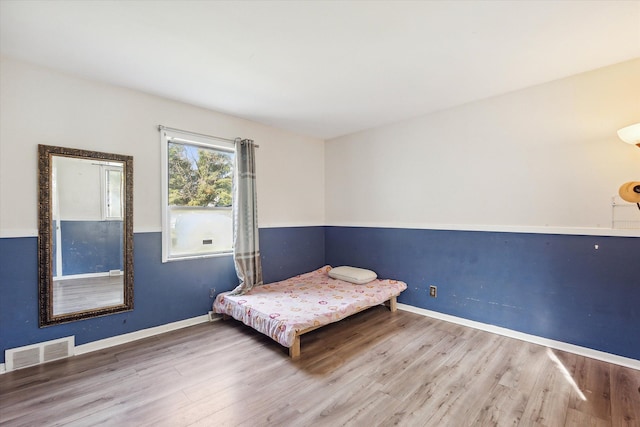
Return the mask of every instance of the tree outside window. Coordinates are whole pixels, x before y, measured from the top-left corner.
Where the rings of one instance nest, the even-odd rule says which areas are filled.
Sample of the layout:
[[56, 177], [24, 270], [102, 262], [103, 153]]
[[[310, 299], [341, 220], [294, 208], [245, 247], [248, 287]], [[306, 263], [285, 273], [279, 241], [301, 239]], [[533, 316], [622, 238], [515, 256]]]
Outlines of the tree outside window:
[[234, 152], [210, 146], [169, 141], [167, 147], [167, 203], [168, 225], [170, 236], [168, 258], [177, 258], [213, 254], [228, 253], [232, 251], [232, 200]]

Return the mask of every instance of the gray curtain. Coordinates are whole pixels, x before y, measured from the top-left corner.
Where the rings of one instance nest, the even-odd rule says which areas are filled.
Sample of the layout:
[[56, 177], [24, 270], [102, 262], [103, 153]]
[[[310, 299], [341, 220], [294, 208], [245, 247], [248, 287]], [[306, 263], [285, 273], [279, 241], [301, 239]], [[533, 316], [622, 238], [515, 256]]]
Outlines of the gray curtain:
[[255, 286], [263, 285], [261, 260], [259, 249], [255, 163], [255, 143], [251, 140], [244, 140], [236, 139], [236, 161], [235, 168], [236, 174], [234, 182], [233, 197], [234, 243], [234, 260], [236, 272], [241, 284], [232, 291], [232, 295], [241, 295], [251, 290]]

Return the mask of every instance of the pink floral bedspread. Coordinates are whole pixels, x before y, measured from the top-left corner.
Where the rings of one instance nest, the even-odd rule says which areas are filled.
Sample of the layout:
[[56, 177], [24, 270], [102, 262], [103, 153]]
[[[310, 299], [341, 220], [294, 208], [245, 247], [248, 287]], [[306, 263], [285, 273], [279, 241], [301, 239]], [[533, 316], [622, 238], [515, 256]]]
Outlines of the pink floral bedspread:
[[273, 283], [253, 288], [249, 293], [239, 296], [229, 296], [227, 292], [219, 294], [213, 304], [213, 312], [221, 314], [227, 314], [275, 340], [285, 347], [291, 347], [297, 332], [313, 327], [324, 325], [343, 319], [365, 308], [380, 304], [394, 296], [398, 296], [407, 286], [404, 282], [393, 280], [375, 280], [369, 283], [360, 285], [328, 277], [331, 266], [326, 266], [318, 270]]

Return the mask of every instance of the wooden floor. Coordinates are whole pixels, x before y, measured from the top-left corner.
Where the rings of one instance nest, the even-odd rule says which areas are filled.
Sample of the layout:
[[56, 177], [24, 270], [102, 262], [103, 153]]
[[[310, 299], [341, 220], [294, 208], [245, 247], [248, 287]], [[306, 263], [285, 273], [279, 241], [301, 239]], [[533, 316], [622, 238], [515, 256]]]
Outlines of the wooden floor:
[[0, 375], [0, 424], [6, 426], [70, 425], [75, 426], [392, 426], [640, 426], [640, 371], [622, 367], [405, 312], [392, 313], [380, 306], [303, 336], [301, 361], [291, 361], [283, 347], [235, 321], [216, 321], [65, 360]]
[[59, 315], [112, 306], [120, 305], [124, 303], [124, 281], [123, 276], [107, 276], [73, 279], [59, 279], [53, 281], [53, 315]]

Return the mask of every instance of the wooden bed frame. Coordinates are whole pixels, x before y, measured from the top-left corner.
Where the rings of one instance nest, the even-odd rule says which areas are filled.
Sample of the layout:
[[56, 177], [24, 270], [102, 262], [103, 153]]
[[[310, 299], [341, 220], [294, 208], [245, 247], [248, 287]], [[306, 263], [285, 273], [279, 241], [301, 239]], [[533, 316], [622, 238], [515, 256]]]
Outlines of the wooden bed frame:
[[[294, 341], [291, 347], [289, 347], [289, 355], [292, 360], [299, 360], [301, 352], [300, 349], [300, 336], [304, 334], [312, 331], [327, 325], [319, 325], [317, 326], [311, 327], [297, 332], [295, 336]], [[397, 312], [397, 296], [393, 296], [388, 300], [383, 303], [389, 308], [391, 312]], [[352, 315], [373, 307], [372, 305], [368, 307], [364, 307], [356, 312], [355, 311]], [[224, 321], [232, 317], [225, 314], [222, 317]]]

